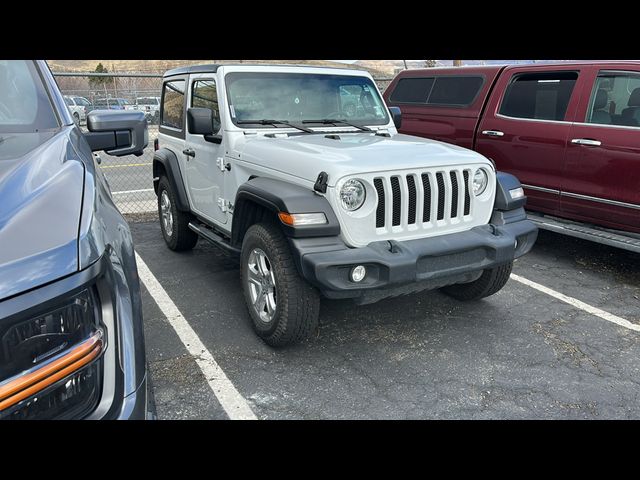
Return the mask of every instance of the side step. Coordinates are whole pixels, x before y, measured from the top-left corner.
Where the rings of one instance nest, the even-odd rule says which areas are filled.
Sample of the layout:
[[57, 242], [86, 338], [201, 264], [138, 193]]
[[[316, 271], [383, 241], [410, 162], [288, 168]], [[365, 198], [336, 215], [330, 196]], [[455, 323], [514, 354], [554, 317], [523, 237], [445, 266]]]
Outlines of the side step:
[[239, 256], [241, 251], [237, 248], [230, 245], [228, 241], [223, 237], [211, 229], [201, 224], [197, 224], [191, 221], [188, 225], [191, 230], [195, 232], [199, 235], [213, 244], [221, 248], [230, 254]]
[[545, 216], [538, 214], [528, 213], [528, 218], [536, 224], [539, 228], [599, 243], [634, 252], [640, 253], [640, 237], [637, 237], [632, 233], [628, 236], [621, 232], [573, 222], [555, 217]]

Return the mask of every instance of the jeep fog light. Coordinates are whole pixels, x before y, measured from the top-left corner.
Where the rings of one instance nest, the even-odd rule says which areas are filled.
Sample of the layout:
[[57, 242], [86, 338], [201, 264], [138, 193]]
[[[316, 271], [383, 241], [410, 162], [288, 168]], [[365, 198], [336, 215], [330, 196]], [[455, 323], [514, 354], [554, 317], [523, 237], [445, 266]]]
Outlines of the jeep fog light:
[[320, 225], [328, 223], [325, 214], [321, 212], [319, 213], [300, 213], [292, 214], [285, 212], [279, 212], [278, 215], [281, 221], [287, 225], [293, 226], [314, 225]]
[[364, 203], [366, 196], [366, 190], [364, 185], [361, 181], [354, 179], [349, 179], [341, 188], [339, 194], [342, 207], [348, 211], [354, 211], [360, 208]]
[[509, 190], [510, 195], [513, 200], [518, 199], [524, 197], [524, 191], [522, 187], [520, 187], [513, 189]]
[[361, 265], [358, 265], [351, 270], [350, 276], [352, 281], [356, 283], [360, 282], [365, 278], [366, 274], [366, 270], [365, 266]]
[[488, 182], [488, 175], [484, 169], [480, 168], [475, 173], [473, 179], [473, 191], [476, 196], [481, 195], [485, 190], [487, 186]]

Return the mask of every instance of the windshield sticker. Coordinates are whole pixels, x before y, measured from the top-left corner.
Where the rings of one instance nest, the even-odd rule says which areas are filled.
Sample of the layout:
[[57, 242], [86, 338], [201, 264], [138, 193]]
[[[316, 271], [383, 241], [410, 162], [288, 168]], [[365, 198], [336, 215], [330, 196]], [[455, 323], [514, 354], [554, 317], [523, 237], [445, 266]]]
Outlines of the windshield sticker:
[[362, 88], [363, 91], [366, 92], [370, 92], [369, 86], [367, 85], [363, 85]]
[[296, 105], [300, 103], [300, 100], [297, 96], [294, 101]]

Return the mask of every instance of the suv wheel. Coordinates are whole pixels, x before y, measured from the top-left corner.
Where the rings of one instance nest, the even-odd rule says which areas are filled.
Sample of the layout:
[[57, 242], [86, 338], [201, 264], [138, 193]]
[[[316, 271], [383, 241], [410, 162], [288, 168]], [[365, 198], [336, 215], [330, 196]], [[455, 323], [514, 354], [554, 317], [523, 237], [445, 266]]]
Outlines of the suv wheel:
[[318, 291], [299, 276], [288, 244], [281, 230], [276, 225], [263, 223], [251, 226], [244, 237], [241, 254], [241, 273], [242, 287], [254, 330], [268, 345], [275, 347], [285, 346], [306, 339], [317, 330], [320, 300]]
[[161, 228], [164, 239], [168, 247], [172, 250], [179, 251], [192, 249], [196, 244], [199, 236], [188, 227], [191, 217], [185, 212], [178, 211], [174, 193], [167, 178], [163, 176], [160, 180], [158, 186], [158, 210]]
[[509, 279], [512, 270], [513, 262], [508, 263], [491, 269], [485, 269], [479, 279], [469, 283], [452, 285], [442, 288], [443, 292], [450, 296], [462, 301], [476, 300], [493, 295], [503, 288]]

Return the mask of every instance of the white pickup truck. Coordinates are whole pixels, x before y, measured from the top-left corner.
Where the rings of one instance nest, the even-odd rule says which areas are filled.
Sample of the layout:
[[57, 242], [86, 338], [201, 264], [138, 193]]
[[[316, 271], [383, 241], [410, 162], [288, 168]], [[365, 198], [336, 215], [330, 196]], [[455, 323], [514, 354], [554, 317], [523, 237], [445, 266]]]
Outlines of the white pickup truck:
[[519, 182], [514, 176], [496, 172], [492, 162], [474, 151], [436, 141], [398, 134], [402, 116], [398, 108], [387, 109], [371, 76], [365, 71], [292, 66], [202, 65], [171, 70], [164, 74], [159, 132], [153, 163], [154, 182], [163, 237], [171, 250], [191, 249], [201, 237], [239, 256], [242, 286], [254, 330], [269, 345], [280, 346], [301, 340], [313, 332], [317, 325], [321, 295], [332, 298], [351, 298], [363, 304], [398, 295], [438, 288], [458, 299], [473, 300], [493, 294], [507, 283], [514, 259], [530, 251], [538, 232], [524, 212], [525, 197]]

